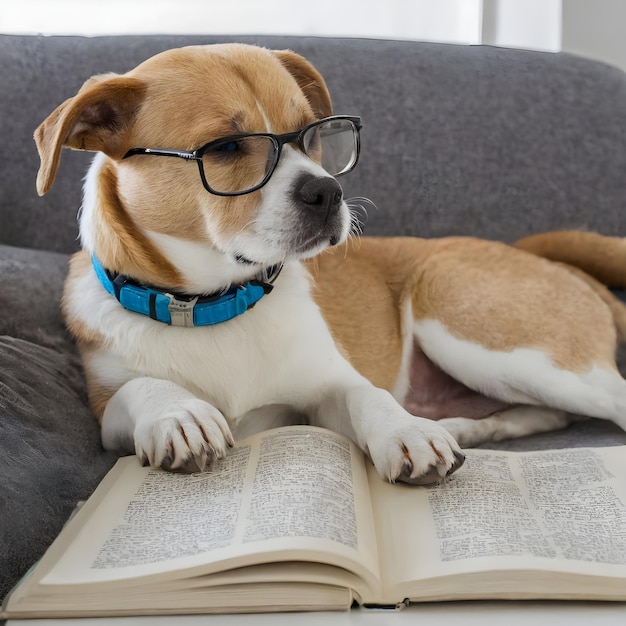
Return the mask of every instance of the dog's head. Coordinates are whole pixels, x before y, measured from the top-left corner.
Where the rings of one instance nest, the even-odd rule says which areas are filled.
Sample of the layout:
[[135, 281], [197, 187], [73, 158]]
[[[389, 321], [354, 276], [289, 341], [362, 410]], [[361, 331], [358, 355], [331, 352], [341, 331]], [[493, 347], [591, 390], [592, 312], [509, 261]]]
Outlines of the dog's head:
[[[309, 257], [346, 239], [350, 229], [350, 216], [338, 182], [324, 169], [317, 131], [296, 138], [296, 132], [332, 115], [331, 99], [322, 77], [308, 61], [289, 51], [272, 51], [251, 46], [233, 44], [181, 48], [158, 54], [124, 75], [103, 75], [90, 78], [76, 95], [59, 106], [37, 129], [35, 138], [42, 162], [36, 185], [40, 194], [48, 192], [56, 175], [62, 147], [99, 152], [87, 180], [81, 232], [84, 246], [101, 256], [112, 269], [155, 282], [154, 272], [163, 271], [163, 264], [173, 266], [172, 280], [184, 289], [200, 279], [187, 276], [175, 257], [185, 256], [181, 242], [186, 242], [205, 259], [219, 259], [223, 272], [244, 265], [269, 265], [293, 258]], [[293, 133], [279, 148], [272, 138], [219, 142], [219, 139], [262, 134], [282, 135]], [[154, 261], [166, 249], [164, 262]]]

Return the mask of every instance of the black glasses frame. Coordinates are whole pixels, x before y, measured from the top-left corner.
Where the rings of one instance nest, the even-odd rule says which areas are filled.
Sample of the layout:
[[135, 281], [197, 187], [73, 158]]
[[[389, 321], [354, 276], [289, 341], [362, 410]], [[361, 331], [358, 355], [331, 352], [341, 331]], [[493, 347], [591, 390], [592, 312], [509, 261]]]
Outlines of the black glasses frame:
[[[308, 156], [304, 140], [305, 134], [315, 127], [334, 121], [348, 121], [353, 125], [355, 140], [355, 160], [343, 171], [333, 175], [338, 176], [348, 173], [353, 170], [358, 161], [360, 152], [360, 143], [361, 117], [355, 116], [335, 115], [315, 121], [300, 130], [279, 135], [268, 133], [239, 134], [225, 137], [209, 142], [194, 150], [188, 151], [146, 148], [132, 148], [124, 155], [123, 159], [136, 155], [149, 155], [180, 158], [189, 161], [197, 161], [202, 183], [207, 191], [217, 196], [232, 196], [243, 195], [254, 192], [262, 187], [268, 182], [275, 170], [280, 158], [283, 145], [287, 143], [294, 143]], [[270, 139], [274, 146], [273, 161], [268, 168], [267, 173], [261, 182], [254, 186], [243, 191], [231, 192], [220, 192], [213, 189], [208, 183], [205, 176], [202, 157], [206, 152], [215, 150], [229, 143], [252, 137], [264, 137]]]

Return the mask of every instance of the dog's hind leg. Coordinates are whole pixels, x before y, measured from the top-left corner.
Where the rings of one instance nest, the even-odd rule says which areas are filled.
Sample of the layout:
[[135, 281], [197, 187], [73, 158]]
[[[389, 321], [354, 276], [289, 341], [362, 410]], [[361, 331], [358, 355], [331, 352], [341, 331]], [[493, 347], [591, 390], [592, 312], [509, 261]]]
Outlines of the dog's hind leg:
[[[475, 445], [485, 441], [522, 436], [565, 426], [567, 418], [562, 412], [611, 420], [626, 431], [626, 382], [608, 359], [603, 359], [603, 366], [593, 365], [581, 372], [575, 372], [556, 366], [547, 351], [531, 348], [518, 348], [507, 351], [490, 350], [476, 343], [454, 337], [438, 320], [421, 320], [415, 324], [416, 334], [425, 353], [445, 371], [469, 387], [491, 397], [519, 406], [492, 414], [484, 424], [470, 424], [470, 420], [440, 421], [465, 445]], [[526, 424], [516, 424], [518, 419]]]
[[[626, 431], [626, 382], [616, 369], [615, 352], [618, 339], [625, 336], [622, 321], [626, 309], [592, 278], [570, 270], [565, 266], [496, 243], [472, 240], [443, 240], [436, 244], [431, 255], [417, 268], [414, 278], [407, 285], [410, 289], [413, 337], [427, 357], [449, 376], [478, 393], [507, 404], [547, 407], [574, 414], [611, 420]], [[439, 417], [481, 417], [449, 412]], [[544, 431], [549, 420], [537, 425]], [[503, 410], [496, 407], [483, 416]], [[501, 437], [507, 429], [499, 428]]]
[[522, 437], [538, 433], [547, 432], [564, 428], [570, 425], [577, 418], [568, 414], [564, 411], [557, 409], [524, 405], [516, 405], [496, 412], [481, 419], [474, 419], [462, 417], [452, 417], [439, 420], [439, 424], [451, 433], [462, 448], [471, 448], [487, 442], [494, 442]]

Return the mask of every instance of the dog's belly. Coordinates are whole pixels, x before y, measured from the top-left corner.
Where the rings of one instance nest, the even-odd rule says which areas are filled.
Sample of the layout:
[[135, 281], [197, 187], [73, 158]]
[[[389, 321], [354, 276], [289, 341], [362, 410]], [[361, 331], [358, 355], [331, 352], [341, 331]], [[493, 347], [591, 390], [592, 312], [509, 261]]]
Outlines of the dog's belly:
[[414, 342], [409, 375], [409, 389], [402, 403], [409, 412], [415, 415], [435, 420], [450, 417], [464, 417], [474, 419], [480, 419], [508, 406], [508, 403], [493, 399], [483, 395], [467, 387], [450, 376], [442, 370], [425, 355], [418, 343]]

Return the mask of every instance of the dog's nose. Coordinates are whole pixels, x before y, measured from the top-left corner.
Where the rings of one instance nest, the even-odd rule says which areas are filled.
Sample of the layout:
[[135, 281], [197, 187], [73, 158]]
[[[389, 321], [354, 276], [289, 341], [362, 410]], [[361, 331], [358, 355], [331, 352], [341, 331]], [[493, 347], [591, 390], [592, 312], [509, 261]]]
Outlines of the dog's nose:
[[341, 187], [334, 178], [328, 177], [314, 177], [309, 179], [300, 187], [299, 192], [300, 197], [303, 202], [313, 208], [329, 214], [337, 211], [341, 205], [343, 198], [343, 192]]

